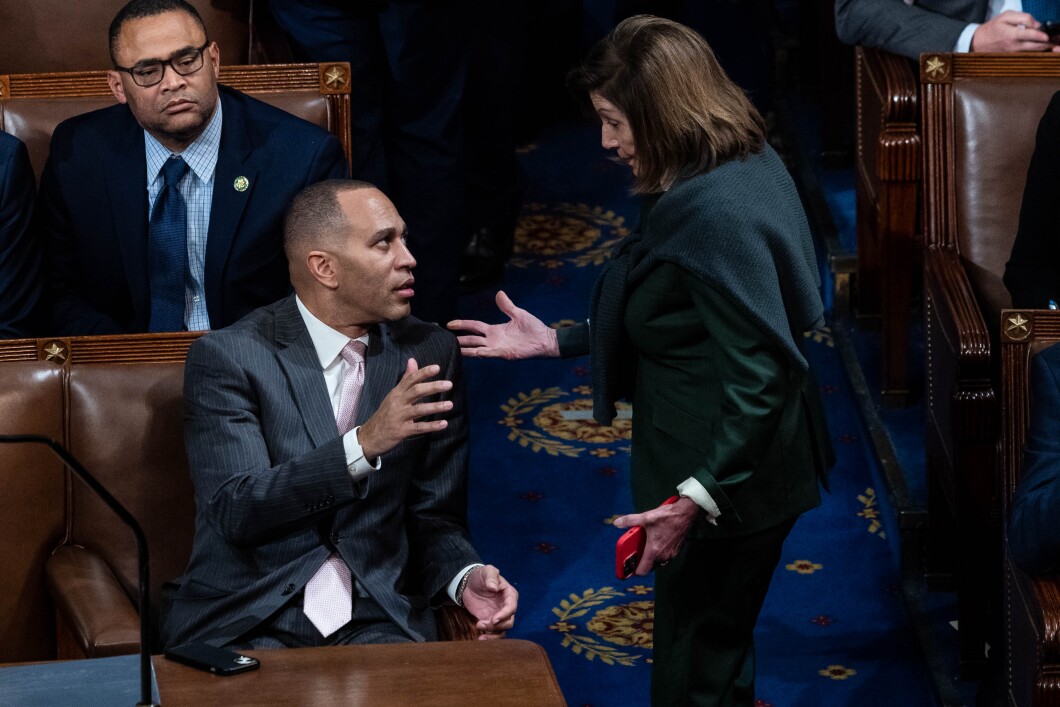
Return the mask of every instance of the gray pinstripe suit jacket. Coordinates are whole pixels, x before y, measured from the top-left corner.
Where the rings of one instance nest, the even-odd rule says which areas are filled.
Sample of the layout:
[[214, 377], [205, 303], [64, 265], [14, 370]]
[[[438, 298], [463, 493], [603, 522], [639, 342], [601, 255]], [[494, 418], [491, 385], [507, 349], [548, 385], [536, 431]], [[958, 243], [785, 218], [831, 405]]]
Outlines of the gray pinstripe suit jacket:
[[836, 0], [835, 7], [836, 28], [839, 39], [845, 43], [879, 48], [917, 60], [921, 52], [951, 52], [967, 24], [983, 22], [990, 0], [918, 0], [911, 6], [900, 0]]
[[357, 416], [359, 424], [371, 416], [402, 375], [410, 356], [422, 366], [435, 363], [454, 385], [450, 393], [455, 403], [446, 431], [409, 439], [382, 456], [382, 468], [355, 485], [348, 475], [344, 451], [313, 345], [292, 296], [252, 313], [233, 326], [207, 334], [195, 342], [188, 354], [185, 377], [185, 438], [196, 495], [196, 530], [191, 559], [161, 630], [166, 646], [202, 639], [218, 645], [235, 640], [295, 597], [334, 548], [340, 553], [361, 585], [415, 641], [437, 638], [430, 603], [461, 568], [478, 560], [466, 530], [467, 420], [460, 356], [452, 334], [413, 318], [379, 325], [371, 335], [366, 357], [366, 379]]

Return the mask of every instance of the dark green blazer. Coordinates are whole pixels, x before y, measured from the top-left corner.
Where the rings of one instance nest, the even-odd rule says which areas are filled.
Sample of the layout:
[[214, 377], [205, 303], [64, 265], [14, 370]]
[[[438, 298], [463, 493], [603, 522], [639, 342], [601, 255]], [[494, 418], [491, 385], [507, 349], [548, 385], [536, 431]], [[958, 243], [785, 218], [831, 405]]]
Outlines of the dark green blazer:
[[722, 510], [717, 526], [701, 522], [693, 533], [709, 537], [745, 534], [768, 528], [820, 504], [819, 482], [833, 461], [813, 374], [799, 370], [764, 332], [715, 290], [673, 263], [662, 263], [629, 291], [624, 325], [637, 351], [633, 400], [632, 487], [634, 504], [639, 511], [654, 507], [674, 493], [675, 486], [691, 476], [697, 478]]

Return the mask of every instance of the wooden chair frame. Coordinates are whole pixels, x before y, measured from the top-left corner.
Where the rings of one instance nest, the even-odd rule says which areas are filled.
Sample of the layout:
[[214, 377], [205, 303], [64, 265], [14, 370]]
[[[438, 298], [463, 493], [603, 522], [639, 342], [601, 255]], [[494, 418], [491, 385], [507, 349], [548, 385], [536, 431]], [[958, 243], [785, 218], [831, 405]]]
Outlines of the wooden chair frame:
[[987, 326], [959, 248], [956, 149], [953, 122], [955, 87], [968, 80], [1001, 81], [1055, 79], [1060, 89], [1060, 57], [1034, 54], [973, 54], [939, 53], [920, 56], [923, 160], [923, 272], [926, 361], [925, 403], [927, 468], [929, 495], [929, 568], [953, 566], [961, 627], [961, 662], [967, 668], [983, 661], [983, 643], [993, 635], [1000, 638], [1000, 587], [992, 580], [1001, 561], [999, 486], [995, 467], [996, 444], [999, 427], [998, 392], [999, 353], [995, 350], [997, 333]]
[[[1005, 619], [1005, 679], [1007, 704], [1021, 706], [1060, 706], [1060, 576], [1031, 577], [1014, 565], [1008, 553], [1007, 530], [1003, 530], [1005, 551], [1003, 576]], [[1060, 342], [1060, 310], [1005, 310], [1002, 315], [1001, 336], [1001, 416], [1002, 424], [998, 458], [1002, 492], [1002, 518], [1007, 519], [1013, 493], [1022, 471], [1022, 453], [1028, 425], [1030, 408], [1029, 363], [1031, 355], [1043, 346]]]
[[907, 362], [910, 316], [916, 256], [919, 249], [917, 212], [921, 173], [921, 145], [919, 131], [919, 86], [913, 61], [879, 49], [856, 47], [855, 52], [856, 117], [856, 148], [857, 304], [858, 315], [881, 316], [881, 388], [886, 402], [906, 404], [910, 391]]

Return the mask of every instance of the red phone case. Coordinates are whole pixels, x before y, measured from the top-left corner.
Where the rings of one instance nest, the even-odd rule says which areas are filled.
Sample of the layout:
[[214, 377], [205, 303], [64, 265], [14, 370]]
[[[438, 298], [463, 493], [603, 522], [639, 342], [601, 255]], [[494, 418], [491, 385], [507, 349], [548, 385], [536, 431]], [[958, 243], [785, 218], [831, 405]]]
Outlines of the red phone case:
[[[642, 526], [635, 526], [628, 529], [616, 542], [616, 554], [615, 569], [617, 578], [624, 580], [633, 575], [643, 553], [646, 540], [646, 532]], [[672, 496], [660, 505], [667, 505], [676, 502], [680, 496]]]

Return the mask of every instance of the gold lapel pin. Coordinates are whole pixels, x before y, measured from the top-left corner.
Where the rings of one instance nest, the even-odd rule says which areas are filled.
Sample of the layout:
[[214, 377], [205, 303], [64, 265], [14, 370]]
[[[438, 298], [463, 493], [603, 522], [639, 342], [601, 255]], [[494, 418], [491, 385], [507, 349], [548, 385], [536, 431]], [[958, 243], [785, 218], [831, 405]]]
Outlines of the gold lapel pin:
[[233, 186], [235, 190], [239, 192], [243, 192], [247, 190], [249, 186], [249, 181], [247, 177], [243, 176], [238, 176], [234, 181]]

